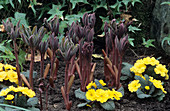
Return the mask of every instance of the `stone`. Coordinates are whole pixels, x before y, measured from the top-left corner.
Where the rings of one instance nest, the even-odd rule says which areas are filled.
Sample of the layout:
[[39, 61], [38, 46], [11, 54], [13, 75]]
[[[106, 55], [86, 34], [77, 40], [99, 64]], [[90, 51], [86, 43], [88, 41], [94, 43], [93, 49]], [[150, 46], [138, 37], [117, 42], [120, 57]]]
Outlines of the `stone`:
[[[170, 32], [170, 6], [167, 4], [165, 4], [161, 5], [162, 2], [166, 2], [169, 0], [156, 0], [155, 6], [152, 13], [153, 17], [151, 23], [152, 21], [151, 26], [151, 37], [156, 39], [159, 45], [160, 47], [162, 42], [162, 41], [164, 38], [169, 36]], [[163, 45], [163, 48], [167, 54], [168, 55], [170, 56], [170, 44], [169, 46], [166, 40]]]

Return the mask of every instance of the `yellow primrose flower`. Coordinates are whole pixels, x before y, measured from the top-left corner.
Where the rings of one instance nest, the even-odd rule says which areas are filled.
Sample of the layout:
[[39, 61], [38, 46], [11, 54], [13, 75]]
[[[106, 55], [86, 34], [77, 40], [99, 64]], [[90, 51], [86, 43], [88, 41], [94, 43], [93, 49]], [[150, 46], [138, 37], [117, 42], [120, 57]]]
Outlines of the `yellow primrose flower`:
[[2, 71], [1, 73], [0, 71], [0, 82], [4, 82], [3, 81], [6, 77], [7, 76], [6, 72]]
[[0, 72], [3, 71], [4, 64], [0, 63]]
[[159, 63], [158, 59], [157, 61], [153, 56], [150, 60], [150, 64], [153, 66], [160, 64]]
[[135, 63], [133, 67], [131, 68], [130, 69], [131, 72], [137, 73], [141, 73], [145, 72], [146, 66], [144, 63]]
[[156, 88], [160, 89], [166, 94], [167, 93], [164, 89], [161, 81], [159, 80], [153, 79], [153, 77], [150, 77], [149, 81], [151, 81]]
[[147, 65], [149, 65], [151, 61], [150, 57], [145, 57], [147, 58], [143, 58], [143, 62]]
[[169, 75], [167, 73], [165, 76], [165, 80], [168, 80], [169, 79]]
[[96, 89], [97, 88], [96, 84], [92, 81], [88, 84], [89, 85], [85, 87], [88, 89], [90, 89], [93, 85]]
[[110, 90], [106, 90], [106, 91], [108, 95], [108, 99], [112, 99], [113, 101], [114, 97], [114, 93]]
[[8, 89], [3, 90], [0, 92], [0, 96], [6, 96], [10, 91], [10, 89], [6, 88]]
[[96, 100], [102, 103], [106, 102], [108, 99], [108, 95], [106, 91], [102, 89], [97, 89], [96, 92]]
[[11, 100], [15, 97], [14, 96], [10, 94], [6, 96], [8, 97], [5, 98], [5, 100]]
[[144, 63], [142, 59], [139, 59], [135, 62], [138, 63]]
[[8, 78], [10, 82], [14, 82], [17, 83], [18, 81], [18, 76], [16, 72], [12, 70], [8, 70], [10, 71], [6, 72], [7, 74], [7, 78]]
[[145, 86], [146, 91], [147, 90], [150, 90], [150, 87], [149, 86]]
[[96, 99], [96, 91], [93, 89], [91, 89], [86, 92], [86, 97], [88, 100], [95, 101]]
[[143, 76], [143, 75], [139, 73], [135, 73], [135, 75], [139, 76], [145, 80], [147, 79]]
[[16, 70], [16, 67], [13, 66], [8, 64], [5, 64], [4, 67], [6, 72], [9, 70]]
[[165, 76], [168, 72], [168, 70], [167, 70], [165, 65], [160, 64], [155, 67], [157, 68], [154, 68], [154, 70], [156, 74], [160, 74], [162, 77], [166, 77]]
[[30, 98], [34, 97], [36, 95], [35, 92], [30, 89], [29, 90], [26, 86], [25, 88], [23, 88], [21, 92], [26, 95]]
[[141, 84], [140, 85], [139, 80], [136, 80], [132, 81], [132, 82], [128, 84], [128, 88], [130, 92], [135, 92], [139, 89], [137, 88], [140, 88]]
[[119, 99], [123, 96], [121, 92], [115, 91], [115, 89], [112, 89], [113, 97], [117, 100], [121, 100]]
[[100, 84], [103, 86], [107, 85], [106, 84], [103, 80], [99, 80]]

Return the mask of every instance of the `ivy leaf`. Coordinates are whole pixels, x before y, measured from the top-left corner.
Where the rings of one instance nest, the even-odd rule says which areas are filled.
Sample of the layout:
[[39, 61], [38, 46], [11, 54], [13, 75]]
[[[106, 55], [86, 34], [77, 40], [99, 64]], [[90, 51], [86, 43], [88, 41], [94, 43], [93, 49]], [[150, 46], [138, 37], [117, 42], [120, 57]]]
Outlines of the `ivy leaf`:
[[156, 47], [151, 43], [155, 41], [154, 39], [150, 39], [146, 41], [145, 38], [142, 38], [143, 40], [142, 46], [143, 45], [148, 48], [151, 46], [152, 47]]
[[72, 9], [74, 9], [76, 5], [76, 3], [81, 2], [85, 3], [83, 4], [88, 4], [87, 0], [70, 0], [70, 1], [72, 4]]
[[143, 93], [139, 88], [136, 93], [138, 98], [142, 98], [141, 99], [150, 97], [152, 96], [147, 94]]
[[0, 4], [0, 11], [3, 7], [2, 4], [1, 6]]
[[135, 38], [128, 38], [130, 45], [134, 47], [134, 41], [133, 43], [134, 39]]
[[143, 3], [139, 0], [133, 0], [132, 3], [133, 7], [136, 2], [137, 2], [142, 4]]
[[54, 18], [55, 14], [56, 15], [60, 18], [63, 18], [63, 12], [65, 11], [60, 11], [61, 7], [62, 9], [61, 5], [54, 5], [53, 3], [52, 8], [52, 9], [47, 13], [52, 15], [48, 18], [48, 20], [46, 21], [52, 20], [50, 19]]
[[131, 2], [127, 0], [123, 0], [122, 2], [125, 6], [126, 8], [126, 12], [127, 10], [128, 3]]
[[131, 25], [128, 27], [129, 31], [130, 31], [134, 33], [136, 32], [134, 31], [140, 31], [142, 30], [134, 26]]
[[110, 8], [116, 9], [119, 13], [120, 12], [120, 8], [122, 5], [120, 1], [118, 0], [117, 1], [114, 5], [109, 6], [111, 7]]
[[111, 100], [108, 101], [103, 103], [100, 103], [101, 106], [106, 110], [114, 110], [115, 109], [115, 105], [113, 101]]

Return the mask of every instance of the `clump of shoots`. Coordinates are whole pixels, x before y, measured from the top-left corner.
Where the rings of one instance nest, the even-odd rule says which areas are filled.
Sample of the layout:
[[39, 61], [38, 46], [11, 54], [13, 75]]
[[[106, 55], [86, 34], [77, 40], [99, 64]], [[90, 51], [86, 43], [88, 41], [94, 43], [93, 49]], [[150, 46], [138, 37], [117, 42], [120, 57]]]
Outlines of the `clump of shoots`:
[[59, 51], [64, 60], [66, 65], [65, 70], [65, 86], [62, 86], [61, 89], [62, 95], [64, 99], [64, 102], [66, 106], [67, 111], [68, 110], [70, 110], [72, 103], [72, 101], [69, 101], [69, 95], [70, 89], [74, 80], [75, 77], [74, 72], [75, 67], [74, 64], [75, 55], [78, 49], [78, 45], [77, 44], [75, 45], [72, 41], [72, 40], [66, 37], [64, 37], [61, 42]]
[[119, 23], [116, 23], [116, 19], [113, 19], [110, 26], [106, 23], [105, 24], [104, 29], [106, 40], [106, 52], [103, 50], [102, 50], [105, 57], [104, 60], [104, 72], [106, 81], [108, 82], [110, 86], [115, 86], [117, 90], [118, 89], [121, 87], [120, 80], [121, 73], [122, 61], [123, 56], [128, 44], [128, 39], [127, 28], [131, 23], [132, 22], [125, 24], [123, 22]]
[[15, 28], [14, 25], [10, 22], [9, 18], [5, 23], [3, 20], [3, 23], [4, 27], [7, 32], [7, 33], [11, 38], [13, 41], [14, 50], [16, 61], [16, 69], [18, 77], [19, 86], [23, 85], [22, 84], [20, 72], [20, 68], [18, 58], [18, 54], [17, 50], [18, 52], [16, 40], [19, 36], [19, 32], [20, 28], [19, 23], [20, 25], [20, 20], [17, 24]]
[[38, 30], [37, 31], [37, 26], [34, 27], [32, 31], [31, 30], [30, 28], [25, 28], [23, 24], [22, 29], [20, 32], [21, 35], [24, 42], [30, 47], [31, 51], [31, 59], [30, 68], [29, 77], [29, 81], [32, 91], [33, 89], [33, 73], [34, 59], [35, 51], [38, 47], [39, 44], [44, 36], [46, 32], [46, 30], [43, 26]]

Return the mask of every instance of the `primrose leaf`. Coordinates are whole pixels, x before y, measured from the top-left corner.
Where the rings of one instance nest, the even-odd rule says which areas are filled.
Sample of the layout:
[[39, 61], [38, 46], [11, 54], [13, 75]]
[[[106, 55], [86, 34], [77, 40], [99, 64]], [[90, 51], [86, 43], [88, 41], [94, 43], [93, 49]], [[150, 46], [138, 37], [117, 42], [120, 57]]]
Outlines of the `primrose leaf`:
[[163, 94], [162, 90], [160, 88], [159, 90], [157, 89], [153, 94], [152, 96], [155, 97]]
[[27, 108], [31, 111], [40, 111], [40, 109], [33, 107], [29, 108]]
[[139, 76], [135, 75], [135, 77], [134, 77], [137, 81], [138, 79], [141, 84], [141, 87], [144, 88], [147, 84], [147, 83], [144, 79]]
[[155, 86], [153, 85], [151, 86], [149, 87], [151, 87], [149, 92], [150, 96], [155, 90]]
[[134, 33], [136, 32], [134, 31], [140, 31], [142, 30], [134, 26], [131, 25], [128, 27], [129, 31], [130, 31]]
[[106, 110], [114, 110], [115, 109], [115, 105], [113, 101], [111, 100], [108, 101], [103, 103], [100, 103], [101, 106]]
[[32, 97], [34, 98], [30, 98], [27, 100], [27, 104], [30, 106], [34, 106], [38, 104], [38, 98], [36, 97]]
[[164, 92], [163, 94], [157, 97], [158, 102], [159, 101], [163, 100], [163, 99], [165, 96]]
[[138, 98], [142, 98], [141, 99], [150, 97], [152, 96], [147, 94], [143, 93], [139, 88], [136, 93]]
[[[29, 70], [25, 71], [27, 72], [23, 72], [21, 73], [25, 75], [25, 77], [29, 78]], [[33, 77], [34, 79], [37, 75], [37, 72], [35, 71], [33, 71]]]
[[134, 66], [126, 62], [121, 63], [123, 64], [123, 67], [121, 71], [122, 74], [127, 76], [128, 77], [132, 78], [133, 76], [130, 71], [130, 68]]
[[122, 93], [122, 96], [124, 96], [124, 89], [122, 85], [117, 91]]
[[0, 108], [0, 111], [4, 111], [6, 110], [1, 107]]
[[87, 105], [89, 103], [85, 102], [87, 103], [82, 103], [77, 105], [77, 107], [82, 107]]
[[100, 84], [99, 80], [96, 79], [94, 80], [97, 87], [98, 88], [102, 89], [103, 88], [102, 84]]
[[26, 96], [23, 95], [16, 98], [16, 105], [21, 107], [25, 107], [26, 105], [26, 99], [27, 101]]
[[77, 98], [81, 99], [86, 100], [86, 96], [85, 95], [86, 93], [80, 90], [80, 88], [76, 90], [75, 89], [75, 94], [76, 98]]

